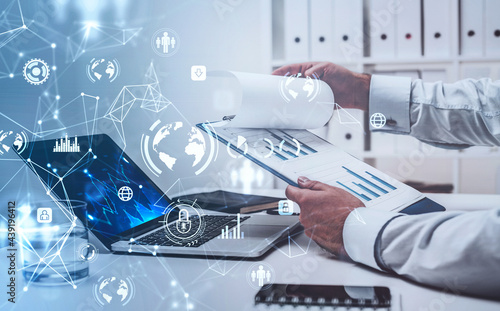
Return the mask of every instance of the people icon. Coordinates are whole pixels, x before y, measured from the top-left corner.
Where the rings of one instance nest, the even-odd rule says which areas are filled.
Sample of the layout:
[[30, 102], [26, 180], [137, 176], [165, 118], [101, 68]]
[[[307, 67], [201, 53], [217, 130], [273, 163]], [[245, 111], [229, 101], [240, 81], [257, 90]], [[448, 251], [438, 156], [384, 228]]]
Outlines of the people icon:
[[156, 31], [151, 37], [151, 47], [156, 54], [163, 57], [168, 57], [174, 55], [180, 47], [180, 36], [174, 30], [167, 28], [161, 28]]
[[255, 282], [256, 278], [258, 280], [258, 284], [261, 288], [264, 284], [264, 280], [268, 280], [266, 281], [269, 282], [271, 281], [271, 273], [269, 270], [265, 271], [263, 265], [259, 265], [258, 269], [257, 271], [253, 270], [251, 273], [251, 276], [252, 282]]
[[40, 220], [44, 221], [48, 221], [50, 219], [50, 215], [49, 217], [47, 210], [43, 210], [40, 216]]
[[167, 54], [169, 53], [169, 48], [174, 49], [175, 49], [176, 41], [175, 37], [170, 35], [166, 30], [165, 32], [163, 32], [161, 36], [157, 36], [156, 40], [155, 41], [156, 47], [159, 51], [161, 48], [162, 53]]

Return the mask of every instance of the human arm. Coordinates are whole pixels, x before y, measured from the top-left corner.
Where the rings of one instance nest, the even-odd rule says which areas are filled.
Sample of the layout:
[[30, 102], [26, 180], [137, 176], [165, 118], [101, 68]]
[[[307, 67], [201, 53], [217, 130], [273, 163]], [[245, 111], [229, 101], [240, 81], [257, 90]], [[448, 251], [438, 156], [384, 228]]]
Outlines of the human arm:
[[427, 143], [448, 147], [460, 148], [475, 145], [500, 146], [500, 81], [467, 79], [450, 84], [441, 82], [425, 83], [421, 80], [413, 80], [409, 78], [361, 74], [350, 71], [340, 66], [326, 62], [317, 63], [312, 62], [285, 66], [275, 70], [273, 74], [281, 75], [301, 73], [305, 76], [309, 76], [315, 73], [330, 86], [335, 96], [336, 101], [342, 108], [354, 108], [369, 111], [370, 116], [374, 113], [383, 113], [387, 119], [386, 125], [379, 129], [372, 126], [371, 130], [401, 134], [407, 134]]
[[493, 298], [500, 298], [500, 210], [469, 212], [455, 212], [433, 213], [411, 216], [398, 213], [381, 211], [368, 208], [358, 208], [364, 205], [357, 199], [341, 189], [302, 177], [298, 179], [299, 188], [288, 186], [286, 193], [288, 198], [298, 203], [301, 209], [300, 220], [305, 229], [305, 233], [321, 246], [343, 259], [350, 259], [382, 271], [391, 272], [421, 283], [443, 288], [456, 293], [464, 293]]
[[369, 265], [376, 269], [397, 274], [417, 282], [446, 289], [455, 293], [461, 293], [500, 299], [500, 209], [470, 212], [448, 212], [417, 215], [408, 215], [365, 209], [359, 209], [356, 217], [349, 215], [344, 225], [343, 240], [348, 255], [355, 261]]
[[489, 79], [474, 80], [468, 79], [449, 84], [441, 82], [425, 83], [421, 80], [412, 80], [408, 78], [380, 76], [374, 75], [371, 80], [369, 103], [370, 115], [377, 112], [383, 113], [388, 120], [386, 125], [380, 129], [371, 128], [372, 131], [379, 131], [400, 134], [408, 134], [422, 141], [446, 147], [466, 147], [474, 145], [500, 145], [500, 81], [493, 81]]

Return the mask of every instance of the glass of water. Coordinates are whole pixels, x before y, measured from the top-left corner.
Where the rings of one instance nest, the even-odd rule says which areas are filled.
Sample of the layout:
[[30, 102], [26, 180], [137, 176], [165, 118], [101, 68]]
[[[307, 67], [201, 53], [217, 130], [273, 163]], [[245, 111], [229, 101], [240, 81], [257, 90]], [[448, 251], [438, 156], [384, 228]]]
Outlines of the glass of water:
[[20, 241], [22, 248], [23, 272], [27, 287], [31, 284], [44, 285], [62, 285], [67, 284], [74, 287], [89, 276], [89, 263], [86, 259], [88, 255], [81, 253], [88, 250], [88, 235], [86, 219], [87, 215], [87, 206], [86, 202], [74, 200], [54, 200], [27, 204], [21, 211], [21, 220], [19, 225]]

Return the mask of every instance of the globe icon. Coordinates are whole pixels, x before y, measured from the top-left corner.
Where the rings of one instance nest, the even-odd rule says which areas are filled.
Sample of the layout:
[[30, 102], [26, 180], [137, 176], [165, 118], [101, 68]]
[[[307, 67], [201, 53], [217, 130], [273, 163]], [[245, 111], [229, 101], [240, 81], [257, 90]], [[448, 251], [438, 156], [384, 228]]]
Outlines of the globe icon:
[[118, 196], [121, 200], [125, 202], [131, 200], [133, 196], [133, 192], [131, 188], [128, 186], [122, 186], [118, 191]]
[[370, 119], [370, 123], [373, 127], [378, 129], [383, 127], [386, 123], [386, 118], [384, 114], [380, 113], [375, 113], [371, 115]]
[[311, 102], [316, 96], [319, 93], [320, 85], [318, 78], [314, 73], [312, 77], [308, 76], [302, 77], [301, 73], [290, 75], [287, 73], [282, 79], [280, 83], [280, 92], [285, 101], [290, 102], [294, 101], [305, 102]]
[[[199, 165], [205, 154], [206, 146], [204, 137], [200, 130], [195, 127], [185, 127], [183, 122], [175, 122], [163, 126], [158, 130], [154, 136], [152, 144], [152, 148], [158, 155], [159, 160], [170, 170], [182, 168], [183, 171], [191, 169]], [[183, 146], [180, 148], [176, 146]]]
[[314, 90], [314, 85], [313, 81], [310, 77], [306, 77], [306, 79], [300, 79], [296, 77], [291, 76], [286, 79], [285, 85], [285, 89], [288, 94], [295, 100], [299, 99], [303, 99], [307, 100], [311, 98], [313, 94]]
[[18, 153], [22, 153], [25, 149], [27, 144], [27, 138], [25, 132], [18, 133], [12, 132], [14, 131], [2, 130], [0, 128], [0, 156], [1, 156], [8, 152], [13, 147]]
[[103, 280], [99, 285], [98, 291], [99, 293], [106, 303], [111, 304], [123, 304], [124, 300], [128, 297], [129, 293], [129, 287], [126, 281], [122, 279], [118, 279], [115, 277], [111, 277]]
[[87, 74], [89, 78], [92, 82], [101, 81], [105, 80], [109, 82], [113, 82], [120, 73], [120, 68], [118, 63], [116, 59], [109, 60], [102, 58], [93, 58], [87, 66]]

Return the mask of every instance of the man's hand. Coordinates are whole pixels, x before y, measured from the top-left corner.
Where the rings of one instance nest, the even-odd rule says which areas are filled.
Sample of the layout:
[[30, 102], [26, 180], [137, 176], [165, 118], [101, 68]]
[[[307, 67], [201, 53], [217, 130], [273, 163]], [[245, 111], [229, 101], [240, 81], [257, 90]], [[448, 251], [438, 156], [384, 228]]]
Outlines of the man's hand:
[[298, 182], [300, 188], [288, 186], [286, 190], [286, 194], [287, 198], [299, 204], [301, 210], [299, 220], [305, 228], [305, 233], [322, 247], [330, 251], [341, 258], [349, 258], [344, 248], [343, 241], [343, 228], [347, 217], [352, 210], [359, 207], [364, 207], [364, 204], [358, 199], [346, 191], [338, 188], [327, 185], [317, 181], [312, 181], [304, 177], [299, 177]]
[[343, 67], [327, 62], [308, 62], [306, 63], [296, 64], [284, 66], [274, 71], [273, 74], [276, 75], [295, 74], [300, 73], [304, 76], [312, 76], [315, 72], [320, 79], [328, 84], [334, 93], [335, 101], [343, 108], [354, 108], [368, 111], [369, 92], [371, 76], [367, 74], [361, 74], [353, 72]]

